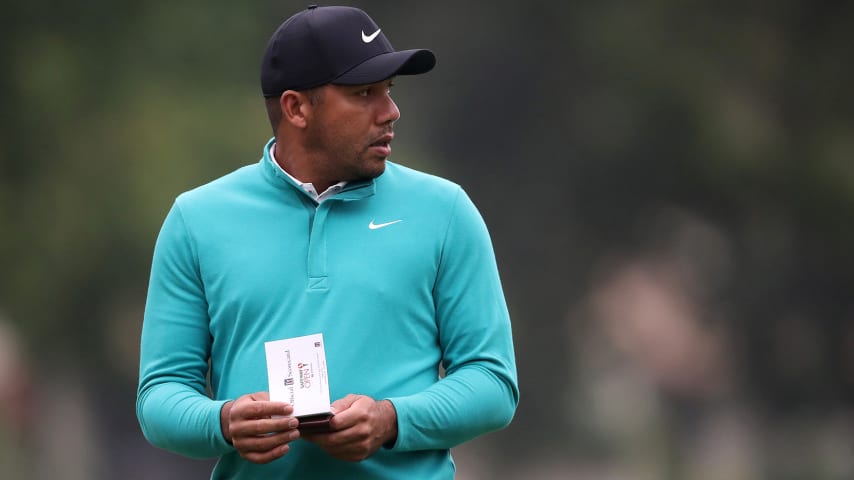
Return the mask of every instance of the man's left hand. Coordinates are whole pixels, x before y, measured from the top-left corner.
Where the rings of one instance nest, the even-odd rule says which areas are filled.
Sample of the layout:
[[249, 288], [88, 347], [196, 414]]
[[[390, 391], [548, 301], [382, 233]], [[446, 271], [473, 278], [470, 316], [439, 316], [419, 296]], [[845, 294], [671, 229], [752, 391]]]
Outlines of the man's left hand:
[[351, 394], [332, 403], [333, 416], [330, 420], [331, 431], [327, 433], [305, 433], [301, 438], [317, 444], [332, 456], [341, 460], [357, 462], [368, 458], [385, 444], [393, 442], [397, 436], [397, 416], [393, 404], [387, 400], [377, 401], [369, 396]]

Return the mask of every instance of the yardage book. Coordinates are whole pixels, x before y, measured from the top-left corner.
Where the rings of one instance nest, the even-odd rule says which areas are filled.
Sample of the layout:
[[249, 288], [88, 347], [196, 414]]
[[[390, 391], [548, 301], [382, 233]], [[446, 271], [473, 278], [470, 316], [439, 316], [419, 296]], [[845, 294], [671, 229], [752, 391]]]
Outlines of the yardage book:
[[293, 415], [300, 420], [299, 430], [316, 431], [327, 429], [329, 419], [332, 415], [330, 407], [329, 385], [324, 345], [322, 333], [267, 342], [265, 344], [270, 400], [287, 402], [294, 407]]

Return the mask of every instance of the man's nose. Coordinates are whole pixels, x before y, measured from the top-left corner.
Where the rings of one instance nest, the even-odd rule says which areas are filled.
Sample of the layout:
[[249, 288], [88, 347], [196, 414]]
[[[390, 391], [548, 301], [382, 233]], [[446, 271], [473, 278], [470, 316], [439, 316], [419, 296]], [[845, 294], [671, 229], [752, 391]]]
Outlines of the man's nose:
[[383, 101], [384, 103], [378, 117], [378, 123], [381, 124], [393, 123], [399, 119], [401, 114], [396, 104], [389, 95], [385, 95]]

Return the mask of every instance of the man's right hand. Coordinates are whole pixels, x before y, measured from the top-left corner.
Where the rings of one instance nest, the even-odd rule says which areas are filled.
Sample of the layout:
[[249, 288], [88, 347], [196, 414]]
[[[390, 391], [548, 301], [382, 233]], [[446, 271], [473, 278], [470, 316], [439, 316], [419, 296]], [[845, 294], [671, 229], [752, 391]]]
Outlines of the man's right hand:
[[294, 408], [286, 402], [270, 402], [268, 392], [258, 392], [241, 396], [234, 401], [225, 403], [220, 413], [221, 427], [225, 439], [231, 443], [243, 458], [254, 463], [265, 464], [284, 456], [290, 448], [288, 443], [299, 438], [298, 420], [291, 416]]

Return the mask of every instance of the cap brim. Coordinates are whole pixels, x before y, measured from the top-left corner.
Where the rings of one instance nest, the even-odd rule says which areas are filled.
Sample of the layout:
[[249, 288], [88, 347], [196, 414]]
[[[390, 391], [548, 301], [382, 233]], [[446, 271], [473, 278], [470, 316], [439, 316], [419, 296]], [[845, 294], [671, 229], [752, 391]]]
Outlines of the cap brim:
[[380, 54], [365, 61], [336, 78], [330, 83], [342, 85], [358, 85], [376, 83], [397, 75], [415, 75], [428, 72], [435, 66], [436, 60], [434, 55], [430, 50], [419, 49], [415, 50], [405, 50]]

